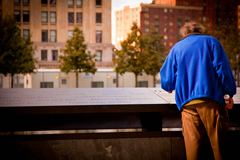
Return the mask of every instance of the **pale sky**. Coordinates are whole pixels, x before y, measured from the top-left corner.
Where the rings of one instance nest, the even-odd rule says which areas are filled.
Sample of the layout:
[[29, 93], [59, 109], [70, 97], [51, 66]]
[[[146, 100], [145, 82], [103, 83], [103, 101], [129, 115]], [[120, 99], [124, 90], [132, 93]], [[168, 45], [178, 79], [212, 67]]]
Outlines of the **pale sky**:
[[128, 6], [135, 7], [140, 5], [140, 3], [150, 3], [153, 1], [151, 0], [112, 0], [112, 15], [111, 13], [112, 18], [111, 16], [112, 22], [112, 44], [116, 45], [115, 44], [115, 20], [114, 11], [118, 10], [123, 9], [124, 6]]

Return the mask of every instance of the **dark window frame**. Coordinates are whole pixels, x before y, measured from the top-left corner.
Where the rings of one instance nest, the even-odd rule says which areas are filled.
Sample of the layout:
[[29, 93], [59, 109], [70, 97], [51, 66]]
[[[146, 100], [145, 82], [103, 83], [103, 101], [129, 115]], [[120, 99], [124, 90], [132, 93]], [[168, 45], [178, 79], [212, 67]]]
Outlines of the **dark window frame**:
[[48, 0], [41, 0], [41, 4], [46, 4], [44, 5], [48, 4]]
[[52, 50], [52, 61], [58, 61], [58, 50]]
[[[42, 30], [42, 42], [48, 42], [48, 30]], [[46, 33], [45, 35], [43, 34]]]
[[[19, 10], [14, 10], [14, 16], [17, 22], [21, 22], [21, 11]], [[18, 12], [20, 13], [16, 15], [15, 13]]]
[[68, 12], [68, 23], [74, 23], [74, 12]]
[[102, 13], [96, 13], [96, 23], [102, 23]]
[[102, 4], [102, 0], [96, 0], [96, 6], [101, 6]]
[[[29, 22], [30, 20], [30, 11], [23, 11], [23, 22]], [[27, 13], [29, 14], [26, 14]]]
[[41, 50], [41, 61], [47, 61], [47, 50]]
[[50, 0], [50, 5], [56, 5], [56, 0]]

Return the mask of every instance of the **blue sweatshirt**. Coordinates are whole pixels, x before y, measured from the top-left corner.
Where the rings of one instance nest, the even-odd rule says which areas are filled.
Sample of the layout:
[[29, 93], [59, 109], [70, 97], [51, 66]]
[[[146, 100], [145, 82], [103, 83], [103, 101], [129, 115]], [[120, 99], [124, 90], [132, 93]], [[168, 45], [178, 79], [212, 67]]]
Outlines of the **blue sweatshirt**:
[[166, 59], [162, 67], [160, 72], [161, 82], [161, 86], [164, 90], [169, 91], [175, 90], [175, 95], [176, 105], [180, 111], [183, 105], [194, 99], [206, 97], [211, 98], [211, 99], [224, 104], [224, 100], [223, 98], [224, 94], [229, 94], [231, 98], [236, 92], [236, 86], [234, 78], [225, 52], [222, 46], [218, 40], [211, 36], [199, 35], [189, 35], [174, 45]]

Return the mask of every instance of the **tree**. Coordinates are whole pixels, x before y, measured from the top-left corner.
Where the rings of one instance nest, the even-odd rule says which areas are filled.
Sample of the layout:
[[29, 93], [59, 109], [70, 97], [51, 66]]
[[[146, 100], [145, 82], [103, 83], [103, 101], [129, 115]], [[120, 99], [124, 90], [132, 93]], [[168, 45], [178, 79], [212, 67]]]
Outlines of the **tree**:
[[117, 58], [114, 59], [114, 63], [116, 64], [116, 68], [115, 69], [117, 73], [121, 74], [121, 75], [127, 71], [128, 72], [133, 72], [135, 76], [135, 87], [137, 87], [137, 77], [138, 75], [142, 75], [142, 72], [144, 68], [146, 57], [146, 52], [143, 52], [144, 48], [144, 41], [141, 30], [138, 28], [137, 23], [134, 22], [132, 27], [131, 28], [131, 33], [129, 33], [127, 39], [120, 43], [122, 48], [119, 51], [118, 48], [115, 52]]
[[151, 75], [153, 76], [153, 80], [154, 88], [156, 85], [156, 75], [160, 72], [160, 68], [161, 68], [164, 62], [167, 55], [167, 50], [165, 46], [162, 41], [163, 37], [162, 35], [158, 34], [158, 32], [152, 27], [151, 26], [150, 35], [151, 36], [146, 35], [145, 37], [147, 44], [144, 51], [147, 53], [147, 62], [144, 67], [144, 69], [147, 75]]
[[87, 73], [92, 73], [94, 74], [97, 70], [95, 67], [95, 63], [94, 58], [96, 57], [95, 53], [94, 55], [91, 55], [90, 51], [87, 51], [87, 45], [83, 43], [85, 41], [83, 36], [81, 33], [81, 32], [78, 27], [75, 27], [73, 31], [73, 34], [71, 38], [67, 40], [67, 42], [65, 46], [65, 49], [62, 49], [61, 52], [63, 52], [63, 56], [59, 56], [59, 62], [61, 62], [60, 68], [60, 70], [68, 74], [72, 69], [76, 74], [76, 86], [78, 89], [78, 73], [84, 72]]
[[13, 88], [13, 76], [16, 74], [22, 74], [33, 73], [36, 68], [34, 64], [38, 62], [37, 61], [34, 57], [34, 49], [32, 45], [31, 37], [25, 39], [21, 36], [21, 32], [15, 20], [14, 16], [13, 16], [8, 15], [0, 19], [0, 73], [4, 74], [5, 76], [10, 73], [11, 79], [11, 88]]
[[237, 82], [237, 86], [239, 86], [239, 71], [240, 57], [239, 59], [240, 53], [240, 30], [236, 27], [238, 26], [232, 26], [228, 28], [223, 32], [222, 32], [220, 41], [225, 51], [231, 67], [235, 72], [237, 78], [238, 84]]

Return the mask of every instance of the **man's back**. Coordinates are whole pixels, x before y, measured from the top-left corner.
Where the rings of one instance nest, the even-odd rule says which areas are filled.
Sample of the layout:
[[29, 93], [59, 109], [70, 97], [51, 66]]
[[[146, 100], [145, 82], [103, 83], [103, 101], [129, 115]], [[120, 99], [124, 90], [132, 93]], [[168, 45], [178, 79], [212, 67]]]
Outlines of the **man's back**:
[[[188, 102], [194, 99], [205, 97], [210, 98], [221, 103], [224, 103], [223, 98], [224, 93], [222, 90], [223, 88], [227, 90], [229, 86], [224, 88], [222, 85], [231, 83], [235, 84], [234, 78], [226, 78], [226, 76], [232, 76], [231, 69], [228, 64], [228, 61], [225, 53], [219, 41], [214, 38], [210, 36], [198, 35], [199, 34], [194, 35], [194, 34], [186, 37], [175, 45], [172, 49], [167, 59], [172, 59], [174, 64], [164, 64], [163, 69], [164, 71], [164, 67], [170, 67], [173, 72], [175, 72], [175, 82], [176, 86], [174, 86], [176, 91], [176, 101], [179, 108]], [[162, 73], [161, 79], [164, 86], [164, 75], [168, 73]]]

